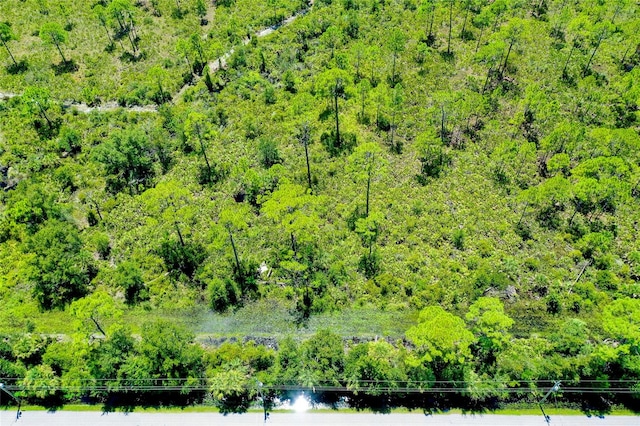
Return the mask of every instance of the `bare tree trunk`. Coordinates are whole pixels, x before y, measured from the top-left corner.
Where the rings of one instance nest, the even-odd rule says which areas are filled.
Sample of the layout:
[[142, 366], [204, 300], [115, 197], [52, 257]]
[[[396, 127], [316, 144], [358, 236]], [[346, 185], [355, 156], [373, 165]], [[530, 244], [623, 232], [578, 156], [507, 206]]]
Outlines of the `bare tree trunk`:
[[93, 322], [97, 328], [100, 332], [101, 333], [106, 337], [106, 333], [105, 332], [100, 325], [96, 319], [92, 316], [90, 318]]
[[230, 241], [234, 255], [237, 271], [239, 273], [241, 272], [241, 268], [238, 255], [233, 237], [231, 230], [231, 229], [230, 225], [226, 226], [228, 231]]
[[586, 76], [587, 72], [590, 67], [590, 65], [596, 53], [599, 48], [601, 43], [604, 38], [604, 32], [602, 32], [599, 37], [596, 45], [588, 61], [583, 70], [583, 77]]
[[63, 60], [63, 63], [67, 63], [68, 62], [63, 54], [58, 42], [55, 42], [56, 47], [60, 54]]
[[340, 145], [340, 141], [339, 120], [339, 111], [338, 98], [338, 94], [337, 89], [338, 83], [336, 80], [336, 86], [334, 92], [334, 103], [335, 113], [336, 135], [336, 145], [338, 146]]
[[572, 47], [566, 60], [563, 68], [562, 73], [563, 76], [566, 75], [566, 71], [570, 60], [574, 50], [575, 50], [575, 43], [572, 43]]
[[452, 23], [453, 5], [454, 1], [450, 0], [449, 20], [449, 30], [448, 37], [447, 54], [451, 53], [450, 49], [451, 45], [452, 27]]
[[304, 145], [305, 150], [305, 154], [307, 170], [307, 177], [309, 190], [312, 190], [312, 181], [311, 176], [310, 165], [308, 149], [308, 142], [305, 142]]
[[5, 41], [3, 39], [2, 42], [4, 46], [12, 60], [15, 66], [17, 67], [18, 65], [12, 53], [9, 49]]
[[206, 152], [202, 138], [201, 131], [199, 124], [196, 123], [196, 129], [198, 137], [199, 143], [201, 147], [202, 154], [204, 158], [207, 167], [208, 175], [208, 179], [211, 179], [212, 173], [211, 167], [207, 157]]

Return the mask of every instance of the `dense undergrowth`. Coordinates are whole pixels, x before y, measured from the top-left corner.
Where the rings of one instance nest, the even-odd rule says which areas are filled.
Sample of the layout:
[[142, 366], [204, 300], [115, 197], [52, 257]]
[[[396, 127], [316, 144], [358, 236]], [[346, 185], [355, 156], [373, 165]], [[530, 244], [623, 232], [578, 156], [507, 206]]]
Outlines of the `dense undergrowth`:
[[[315, 1], [310, 11], [265, 37], [244, 38], [308, 6], [296, 1], [141, 1], [83, 2], [71, 13], [72, 2], [13, 0], [0, 3], [4, 69], [0, 70], [0, 90], [19, 95], [0, 102], [0, 282], [1, 378], [27, 399], [53, 405], [85, 397], [107, 404], [193, 403], [211, 397], [226, 410], [245, 410], [262, 381], [270, 399], [300, 388], [315, 390], [318, 401], [335, 402], [345, 395], [354, 407], [490, 408], [504, 401], [536, 400], [538, 390], [560, 379], [568, 388], [563, 398], [605, 412], [614, 402], [636, 407], [640, 369], [640, 250], [637, 239], [640, 204], [640, 139], [638, 132], [640, 35], [637, 3], [625, 1], [387, 1], [373, 0]], [[251, 311], [272, 304], [290, 326], [277, 339], [320, 321], [340, 334], [321, 332], [280, 342], [278, 350], [254, 344], [231, 344], [203, 349], [186, 329], [221, 336], [192, 313], [208, 308], [218, 321], [245, 322], [248, 335], [270, 334], [274, 330]], [[381, 330], [380, 341], [350, 344], [359, 315], [339, 315], [359, 310], [372, 313], [372, 329]], [[94, 105], [114, 101], [123, 106], [157, 104], [157, 112], [122, 109], [84, 113], [62, 102], [72, 100]], [[164, 315], [185, 319], [185, 329], [156, 319]], [[233, 48], [221, 70], [208, 66]]]

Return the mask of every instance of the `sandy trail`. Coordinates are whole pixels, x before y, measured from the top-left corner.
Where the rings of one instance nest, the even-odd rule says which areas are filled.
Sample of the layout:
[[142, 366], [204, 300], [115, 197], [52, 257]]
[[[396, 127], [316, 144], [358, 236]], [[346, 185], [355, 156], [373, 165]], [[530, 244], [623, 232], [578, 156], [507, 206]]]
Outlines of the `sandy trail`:
[[[62, 106], [67, 109], [72, 108], [81, 113], [100, 112], [105, 112], [114, 111], [120, 109], [126, 111], [139, 113], [144, 112], [157, 112], [158, 108], [155, 104], [140, 106], [120, 106], [116, 101], [110, 101], [94, 106], [72, 100], [67, 100], [62, 102]], [[302, 9], [285, 19], [280, 24], [258, 30], [254, 34], [255, 37], [260, 38], [267, 36], [284, 27], [294, 22], [297, 18], [306, 14], [310, 11], [314, 4], [314, 0], [309, 0], [308, 6]], [[232, 48], [219, 57], [212, 60], [208, 63], [209, 73], [214, 73], [222, 68], [226, 68], [228, 60], [236, 48]], [[185, 84], [173, 97], [173, 101], [181, 99], [187, 89], [194, 84]], [[0, 91], [0, 101], [7, 100], [21, 95], [16, 93]], [[246, 45], [251, 41], [248, 37], [242, 40], [242, 45]], [[199, 76], [194, 82], [198, 82]]]

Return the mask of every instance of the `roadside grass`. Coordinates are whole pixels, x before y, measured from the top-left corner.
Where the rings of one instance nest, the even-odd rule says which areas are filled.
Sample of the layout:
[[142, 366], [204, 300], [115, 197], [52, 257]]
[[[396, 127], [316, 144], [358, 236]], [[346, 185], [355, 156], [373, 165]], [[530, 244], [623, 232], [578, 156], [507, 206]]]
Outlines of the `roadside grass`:
[[[432, 414], [435, 415], [448, 415], [452, 414], [471, 415], [537, 416], [542, 416], [539, 408], [535, 407], [525, 408], [511, 408], [507, 407], [502, 409], [480, 412], [471, 412], [455, 409]], [[217, 407], [209, 405], [197, 405], [182, 407], [171, 406], [167, 407], [136, 407], [134, 412], [147, 413], [219, 413]], [[103, 406], [99, 404], [68, 404], [56, 410], [51, 410], [42, 406], [32, 405], [22, 406], [21, 411], [65, 411], [88, 412], [98, 412], [102, 411]], [[560, 407], [555, 408], [549, 407], [544, 410], [550, 416], [591, 416], [577, 409]], [[373, 411], [344, 408], [337, 409], [327, 408], [313, 408], [308, 411], [315, 413], [325, 413], [354, 414]], [[611, 412], [604, 415], [604, 417], [613, 416], [637, 416], [638, 414], [630, 410], [616, 407]], [[392, 409], [389, 414], [409, 414], [422, 413], [420, 409], [412, 410], [402, 407]], [[276, 409], [270, 411], [277, 413], [294, 413], [294, 410], [288, 408]], [[247, 411], [253, 413], [262, 411], [262, 407], [252, 407]], [[6, 411], [12, 411], [13, 407], [4, 406], [0, 409]]]

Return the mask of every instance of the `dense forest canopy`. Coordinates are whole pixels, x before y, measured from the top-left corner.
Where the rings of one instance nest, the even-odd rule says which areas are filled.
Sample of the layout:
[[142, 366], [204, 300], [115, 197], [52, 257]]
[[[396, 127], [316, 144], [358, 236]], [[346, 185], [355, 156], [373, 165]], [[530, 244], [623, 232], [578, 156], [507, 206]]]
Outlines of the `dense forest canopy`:
[[[112, 406], [214, 402], [222, 411], [245, 411], [259, 396], [266, 406], [305, 388], [315, 401], [383, 410], [396, 406], [434, 410], [457, 406], [479, 410], [513, 402], [534, 402], [559, 379], [559, 399], [587, 410], [606, 411], [618, 403], [637, 409], [640, 396], [640, 57], [640, 10], [633, 0], [281, 0], [95, 0], [5, 0], [0, 5], [0, 380], [21, 397], [50, 407], [85, 398]], [[198, 323], [230, 321], [250, 317], [248, 330], [219, 334]], [[274, 317], [284, 315], [285, 330], [265, 330], [261, 309]], [[369, 333], [358, 333], [347, 312], [366, 319]], [[339, 329], [311, 328], [344, 317]]]

